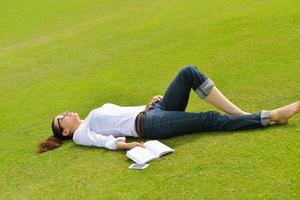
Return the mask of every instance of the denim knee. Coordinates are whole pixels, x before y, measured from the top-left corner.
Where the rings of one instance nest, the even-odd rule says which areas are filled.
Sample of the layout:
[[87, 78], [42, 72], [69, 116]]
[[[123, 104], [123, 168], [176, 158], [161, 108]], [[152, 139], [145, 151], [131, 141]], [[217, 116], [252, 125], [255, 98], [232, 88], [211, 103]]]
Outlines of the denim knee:
[[[198, 69], [196, 65], [188, 64], [189, 65], [184, 65], [186, 66], [182, 67], [180, 72], [183, 73], [190, 73], [190, 72], [194, 73], [196, 69], [198, 72]], [[205, 76], [204, 73], [203, 75]]]
[[180, 74], [186, 79], [188, 80], [195, 81], [199, 82], [200, 83], [204, 82], [207, 78], [205, 74], [199, 70], [198, 69], [195, 65], [193, 65], [189, 64], [191, 65], [187, 65], [183, 67], [182, 67], [179, 73]]

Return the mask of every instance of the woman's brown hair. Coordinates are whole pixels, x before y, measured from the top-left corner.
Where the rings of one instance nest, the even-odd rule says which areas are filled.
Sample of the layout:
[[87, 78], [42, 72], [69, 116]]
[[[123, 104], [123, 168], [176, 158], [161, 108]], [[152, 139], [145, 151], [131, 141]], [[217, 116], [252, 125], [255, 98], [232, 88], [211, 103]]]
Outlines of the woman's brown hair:
[[37, 153], [42, 153], [47, 151], [50, 150], [57, 148], [63, 145], [63, 140], [73, 139], [71, 138], [73, 137], [72, 135], [64, 136], [61, 131], [59, 127], [55, 126], [55, 122], [54, 124], [55, 119], [55, 117], [52, 121], [52, 124], [51, 124], [53, 135], [49, 137], [45, 140], [41, 142], [38, 148]]

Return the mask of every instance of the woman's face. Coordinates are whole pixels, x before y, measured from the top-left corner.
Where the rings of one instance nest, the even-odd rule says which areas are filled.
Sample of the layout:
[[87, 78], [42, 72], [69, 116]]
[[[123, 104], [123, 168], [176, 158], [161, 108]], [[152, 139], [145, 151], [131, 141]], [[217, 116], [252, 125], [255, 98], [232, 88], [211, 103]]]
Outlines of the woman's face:
[[60, 129], [63, 133], [67, 130], [67, 136], [69, 133], [73, 133], [78, 127], [81, 121], [80, 122], [80, 118], [78, 114], [79, 113], [69, 112], [67, 111], [60, 115], [58, 115], [56, 116], [54, 122], [55, 120], [55, 126], [59, 127]]

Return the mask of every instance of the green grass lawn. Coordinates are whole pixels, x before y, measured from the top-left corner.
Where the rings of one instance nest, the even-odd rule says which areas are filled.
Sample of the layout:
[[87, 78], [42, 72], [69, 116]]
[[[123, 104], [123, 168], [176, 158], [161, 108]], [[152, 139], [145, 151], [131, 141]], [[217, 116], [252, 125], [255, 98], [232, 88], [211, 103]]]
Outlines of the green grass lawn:
[[[125, 151], [110, 151], [106, 149], [78, 146], [70, 141], [56, 150], [38, 156], [35, 152], [39, 142], [51, 135], [50, 123], [54, 116], [66, 110], [78, 112], [83, 119], [94, 108], [108, 102], [123, 106], [146, 105], [154, 95], [163, 94], [173, 77], [185, 64], [195, 64], [210, 77], [229, 99], [248, 112], [255, 112], [264, 109], [272, 109], [292, 102], [300, 98], [300, 1], [258, 0], [197, 1], [185, 0], [124, 1], [110, 0], [76, 0], [44, 1], [32, 0], [26, 1], [2, 0], [0, 8], [0, 139], [0, 199], [174, 199], [300, 199], [300, 116], [295, 117], [288, 125], [271, 127], [252, 131], [202, 133], [160, 140], [175, 149], [174, 153], [150, 162], [150, 166], [146, 170], [136, 171], [127, 168], [132, 162], [125, 157]], [[187, 111], [196, 112], [216, 109], [202, 100], [192, 91]]]

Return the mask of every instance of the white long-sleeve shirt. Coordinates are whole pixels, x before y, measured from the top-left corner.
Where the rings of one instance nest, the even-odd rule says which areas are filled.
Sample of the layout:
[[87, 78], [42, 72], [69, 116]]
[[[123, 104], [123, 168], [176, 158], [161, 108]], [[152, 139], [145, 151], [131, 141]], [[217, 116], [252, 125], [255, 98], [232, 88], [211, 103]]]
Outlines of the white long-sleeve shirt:
[[120, 106], [110, 103], [106, 103], [100, 107], [95, 109], [90, 112], [86, 119], [82, 120], [80, 126], [76, 130], [73, 135], [73, 140], [75, 144], [89, 146], [104, 147], [112, 150], [116, 150], [116, 142], [121, 141], [126, 141], [125, 136], [139, 137], [135, 129], [135, 119], [139, 112], [143, 111], [147, 105], [135, 106]]

